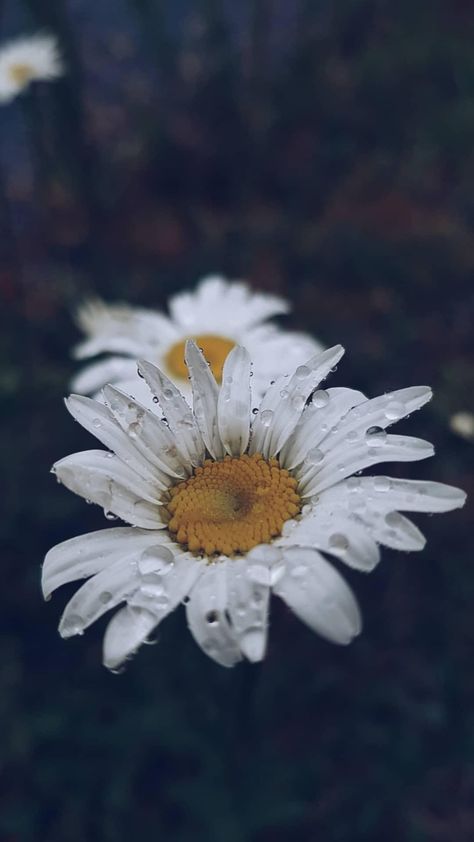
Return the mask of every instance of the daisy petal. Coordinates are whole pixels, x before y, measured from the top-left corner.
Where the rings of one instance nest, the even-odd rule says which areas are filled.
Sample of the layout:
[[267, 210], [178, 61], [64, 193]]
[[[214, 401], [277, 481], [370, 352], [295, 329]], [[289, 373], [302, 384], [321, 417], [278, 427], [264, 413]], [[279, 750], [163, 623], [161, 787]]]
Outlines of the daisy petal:
[[106, 667], [112, 670], [116, 669], [142, 645], [157, 624], [157, 617], [146, 609], [126, 605], [113, 616], [106, 629], [103, 644], [103, 662]]
[[363, 506], [383, 512], [395, 510], [427, 512], [431, 513], [440, 512], [447, 512], [463, 506], [467, 496], [461, 489], [437, 482], [414, 480], [408, 480], [384, 476], [370, 476], [365, 477], [355, 477], [328, 488], [320, 494], [320, 503], [331, 504], [338, 501], [351, 509], [360, 508], [361, 502]]
[[[258, 556], [254, 558], [250, 552], [248, 559], [236, 559], [227, 565], [228, 608], [232, 626], [240, 648], [243, 653], [250, 661], [255, 662], [262, 660], [265, 655], [268, 631], [268, 619], [271, 573], [266, 564], [261, 562]], [[264, 581], [268, 574], [268, 580]]]
[[162, 342], [174, 342], [178, 336], [178, 332], [170, 320], [162, 314], [145, 309], [134, 308], [124, 304], [109, 304], [97, 299], [86, 302], [78, 311], [77, 320], [84, 331], [89, 334], [89, 338], [77, 345], [73, 353], [76, 358], [81, 359], [105, 352], [129, 354], [136, 359], [144, 354], [144, 346], [152, 349]]
[[[364, 469], [375, 464], [391, 461], [415, 461], [427, 458], [433, 455], [434, 449], [431, 443], [421, 439], [405, 436], [388, 435], [382, 442], [378, 441], [375, 447], [366, 441], [350, 446], [335, 448], [332, 445], [321, 465], [310, 467], [299, 479], [299, 485], [300, 491], [304, 497], [313, 496], [343, 479]], [[324, 454], [324, 441], [321, 446], [321, 450]]]
[[283, 463], [289, 469], [293, 469], [305, 459], [325, 438], [329, 430], [352, 408], [366, 401], [366, 397], [362, 392], [345, 388], [332, 388], [314, 393], [312, 402], [305, 409], [295, 429], [282, 449], [280, 456]]
[[221, 560], [206, 567], [200, 578], [190, 592], [190, 600], [186, 607], [188, 626], [198, 644], [207, 655], [223, 666], [230, 667], [235, 665], [242, 657], [234, 632], [226, 616], [227, 603], [226, 562]]
[[351, 567], [366, 572], [371, 571], [380, 562], [380, 555], [379, 548], [367, 529], [353, 518], [328, 506], [323, 506], [318, 503], [312, 512], [303, 517], [287, 534], [275, 543], [279, 546], [299, 546], [312, 547], [332, 554]]
[[316, 550], [296, 547], [284, 550], [287, 567], [285, 574], [274, 586], [273, 591], [283, 599], [299, 618], [315, 631], [332, 642], [347, 645], [361, 630], [361, 619], [359, 609], [351, 590], [339, 574]]
[[136, 449], [140, 452], [142, 457], [152, 463], [156, 470], [155, 474], [159, 477], [163, 486], [167, 486], [169, 482], [168, 477], [182, 478], [188, 473], [189, 462], [185, 455], [180, 453], [176, 443], [176, 438], [164, 421], [116, 388], [112, 386], [104, 386], [103, 393], [106, 403], [118, 424], [124, 432], [133, 437]]
[[87, 366], [77, 375], [72, 380], [71, 387], [74, 392], [84, 394], [97, 392], [102, 387], [104, 383], [113, 383], [118, 380], [133, 379], [136, 375], [136, 365], [135, 361], [127, 357], [122, 357], [116, 356], [109, 359], [100, 361]]
[[159, 543], [170, 544], [170, 539], [164, 531], [157, 532], [129, 527], [115, 527], [117, 528], [104, 529], [78, 536], [58, 544], [47, 553], [42, 570], [42, 588], [45, 599], [49, 598], [52, 592], [62, 585], [78, 579], [88, 578], [115, 562], [136, 553], [140, 553], [148, 547]]
[[213, 458], [218, 459], [223, 457], [225, 453], [218, 431], [218, 423], [217, 408], [219, 392], [218, 386], [206, 360], [194, 341], [188, 340], [185, 349], [185, 359], [189, 370], [192, 386], [194, 414], [200, 429], [202, 437], [207, 449]]
[[[269, 457], [276, 456], [282, 448], [298, 423], [308, 398], [321, 381], [337, 363], [344, 354], [344, 349], [339, 344], [328, 350], [314, 356], [304, 365], [299, 367], [293, 376], [289, 378], [282, 390], [280, 380], [270, 387], [265, 399], [260, 408], [260, 412], [253, 425], [253, 430], [257, 433], [256, 440], [260, 438], [262, 426], [267, 428], [263, 437], [262, 455]], [[279, 399], [271, 416], [264, 416], [264, 404], [266, 399], [272, 402], [275, 393], [279, 394]]]
[[156, 470], [154, 470], [152, 461], [137, 446], [137, 438], [132, 436], [136, 429], [132, 426], [127, 435], [121, 428], [110, 409], [97, 401], [90, 398], [78, 395], [72, 395], [64, 401], [67, 408], [76, 421], [108, 448], [113, 451], [132, 469], [145, 479], [153, 481], [156, 477]]
[[52, 470], [63, 484], [71, 491], [103, 507], [106, 513], [110, 512], [131, 524], [148, 529], [156, 529], [165, 528], [160, 519], [157, 494], [154, 502], [149, 502], [152, 498], [152, 490], [146, 482], [129, 470], [125, 464], [112, 455], [110, 461], [106, 451], [84, 451], [69, 456], [55, 463]]
[[201, 464], [204, 457], [204, 445], [193, 414], [185, 399], [173, 383], [157, 368], [150, 363], [140, 360], [138, 366], [140, 372], [159, 401], [170, 428], [175, 437], [180, 449], [194, 466]]
[[246, 451], [250, 434], [250, 358], [245, 348], [236, 345], [226, 359], [223, 370], [223, 385], [218, 396], [218, 426], [220, 438], [227, 453], [232, 456], [240, 456]]
[[179, 545], [171, 543], [165, 547], [159, 544], [155, 547], [149, 547], [142, 556], [138, 565], [141, 578], [140, 588], [128, 600], [130, 605], [146, 609], [155, 615], [156, 623], [160, 622], [182, 602], [205, 570], [204, 563], [189, 553], [183, 553]]
[[412, 521], [395, 511], [391, 511], [384, 517], [376, 516], [380, 513], [365, 513], [360, 518], [372, 535], [376, 541], [393, 549], [405, 551], [419, 551], [423, 549], [426, 543], [426, 539], [421, 532]]
[[59, 631], [64, 638], [83, 633], [85, 629], [106, 612], [124, 600], [137, 586], [137, 579], [136, 568], [128, 557], [116, 562], [102, 570], [80, 587], [68, 603], [61, 619]]

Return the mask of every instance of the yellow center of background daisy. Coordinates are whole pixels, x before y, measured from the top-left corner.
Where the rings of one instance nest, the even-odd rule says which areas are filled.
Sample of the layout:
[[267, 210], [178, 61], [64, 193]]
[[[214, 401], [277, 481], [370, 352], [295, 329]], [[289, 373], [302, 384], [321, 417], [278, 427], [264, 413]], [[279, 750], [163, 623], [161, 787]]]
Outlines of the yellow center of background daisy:
[[299, 512], [301, 501], [296, 489], [296, 480], [290, 476], [288, 471], [280, 468], [277, 459], [265, 460], [259, 453], [251, 456], [227, 457], [217, 462], [206, 460], [202, 467], [195, 468], [193, 477], [170, 488], [171, 499], [166, 508], [171, 517], [167, 527], [176, 535], [177, 541], [193, 552], [202, 552], [208, 555], [221, 553], [228, 555], [247, 552], [258, 544], [267, 543], [274, 537], [280, 535], [284, 523]]
[[9, 69], [9, 73], [12, 80], [16, 85], [25, 85], [34, 77], [34, 71], [31, 65], [19, 62], [11, 65]]
[[[207, 334], [194, 336], [186, 337], [194, 340], [203, 353], [205, 358], [209, 363], [213, 374], [217, 382], [221, 384], [223, 365], [229, 353], [235, 346], [235, 342], [222, 336]], [[188, 370], [184, 358], [186, 339], [173, 345], [168, 352], [165, 358], [166, 365], [168, 370], [174, 378], [187, 379], [188, 375]]]

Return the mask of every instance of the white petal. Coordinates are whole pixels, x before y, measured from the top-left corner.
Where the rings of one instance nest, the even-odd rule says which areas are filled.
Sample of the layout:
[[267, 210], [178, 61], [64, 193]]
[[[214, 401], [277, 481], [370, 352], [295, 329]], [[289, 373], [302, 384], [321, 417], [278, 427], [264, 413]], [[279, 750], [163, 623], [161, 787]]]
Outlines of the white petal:
[[204, 442], [208, 451], [214, 459], [220, 459], [226, 454], [219, 435], [217, 408], [219, 393], [219, 389], [209, 366], [200, 350], [193, 341], [188, 340], [185, 349], [185, 359], [188, 367], [192, 385], [194, 413]]
[[124, 304], [107, 304], [101, 301], [87, 302], [78, 312], [78, 320], [82, 328], [89, 334], [89, 338], [74, 348], [74, 356], [79, 359], [105, 352], [128, 354], [135, 358], [142, 356], [150, 349], [175, 342], [179, 337], [177, 330], [169, 319], [160, 313], [145, 309], [132, 308]]
[[80, 394], [90, 394], [96, 392], [106, 384], [129, 379], [137, 376], [136, 369], [136, 362], [126, 357], [121, 357], [116, 356], [87, 366], [73, 378], [71, 385], [73, 391]]
[[[147, 499], [143, 499], [142, 492], [132, 490], [131, 485], [140, 483], [140, 478], [131, 471], [116, 456], [109, 460], [106, 451], [85, 451], [85, 452], [73, 454], [55, 463], [52, 470], [64, 485], [70, 490], [103, 507], [106, 513], [110, 512], [131, 524], [148, 529], [159, 529], [164, 527], [159, 514], [158, 495], [156, 497], [156, 503], [149, 502], [151, 491], [142, 478]], [[136, 483], [131, 482], [136, 475]]]
[[224, 364], [222, 379], [223, 384], [218, 397], [218, 425], [220, 438], [227, 453], [233, 456], [240, 456], [246, 451], [250, 434], [250, 358], [245, 348], [236, 345], [228, 356]]
[[136, 430], [136, 421], [130, 423], [127, 434], [123, 431], [109, 408], [98, 402], [87, 397], [72, 394], [65, 402], [68, 410], [75, 419], [79, 423], [107, 447], [116, 453], [127, 465], [146, 479], [153, 481], [157, 477], [151, 454], [143, 453]]
[[102, 570], [80, 587], [68, 603], [61, 619], [59, 630], [62, 637], [68, 637], [82, 633], [85, 629], [106, 612], [124, 600], [137, 586], [137, 579], [136, 566], [129, 557], [118, 561]]
[[[433, 446], [427, 441], [413, 437], [403, 436], [387, 435], [383, 443], [378, 443], [376, 447], [370, 445], [365, 440], [361, 442], [338, 447], [333, 447], [327, 452], [321, 465], [310, 467], [302, 475], [298, 476], [300, 493], [305, 497], [312, 496], [337, 483], [347, 477], [375, 464], [391, 461], [415, 461], [427, 458], [433, 455], [434, 451]], [[321, 442], [321, 449], [324, 453], [325, 442]]]
[[161, 543], [165, 545], [172, 542], [166, 532], [146, 530], [129, 527], [116, 527], [85, 534], [65, 541], [52, 548], [46, 555], [42, 570], [42, 583], [43, 595], [47, 599], [54, 590], [66, 583], [79, 579], [86, 578], [97, 573], [113, 563], [134, 553], [140, 553], [149, 546]]
[[204, 572], [190, 593], [190, 600], [186, 607], [188, 625], [196, 641], [206, 654], [223, 666], [230, 667], [239, 661], [242, 657], [234, 632], [226, 616], [228, 604], [226, 573], [226, 564], [233, 562], [220, 560], [207, 566]]
[[165, 487], [169, 484], [168, 477], [182, 478], [190, 473], [191, 466], [187, 457], [178, 450], [176, 437], [163, 420], [114, 387], [106, 386], [103, 391], [105, 401], [118, 424], [127, 435], [132, 436], [137, 450], [146, 461], [151, 463], [155, 469], [154, 473]]
[[[321, 381], [337, 363], [345, 352], [342, 346], [338, 345], [313, 357], [297, 369], [282, 389], [281, 378], [270, 387], [261, 405], [259, 413], [254, 422], [253, 427], [254, 438], [252, 444], [252, 452], [256, 452], [257, 446], [264, 457], [272, 457], [277, 455], [284, 445], [295, 428], [300, 418], [308, 398]], [[267, 403], [273, 406], [275, 394], [279, 394], [279, 399], [273, 409], [268, 408], [272, 413], [270, 424], [263, 413], [267, 410]], [[263, 436], [262, 428], [266, 428]]]
[[333, 554], [348, 565], [359, 570], [366, 572], [373, 570], [380, 560], [380, 553], [377, 545], [366, 528], [351, 516], [327, 506], [317, 503], [312, 512], [301, 518], [287, 534], [275, 543], [280, 546], [293, 546], [297, 545], [314, 548]]
[[320, 390], [312, 402], [305, 409], [298, 424], [286, 443], [280, 454], [281, 463], [288, 469], [293, 469], [309, 455], [311, 461], [311, 453], [325, 439], [327, 434], [333, 427], [349, 410], [365, 401], [366, 397], [362, 392], [345, 388], [332, 388], [327, 390]]
[[185, 399], [173, 383], [157, 368], [150, 363], [140, 360], [138, 365], [140, 373], [144, 376], [150, 388], [159, 401], [170, 428], [176, 437], [176, 442], [181, 451], [194, 466], [200, 465], [204, 458], [204, 445], [196, 421], [190, 408]]
[[[258, 557], [252, 559], [249, 555], [246, 559], [232, 559], [227, 565], [228, 610], [234, 632], [241, 650], [248, 659], [253, 662], [262, 660], [265, 654], [268, 631], [268, 619], [271, 573], [269, 566]], [[268, 582], [262, 581], [262, 576], [258, 572], [268, 572]]]
[[106, 629], [103, 644], [103, 662], [106, 667], [112, 670], [116, 669], [141, 646], [157, 624], [157, 617], [146, 609], [126, 605], [113, 616]]
[[367, 476], [348, 479], [327, 489], [320, 494], [320, 502], [325, 504], [342, 503], [353, 510], [360, 507], [361, 503], [372, 509], [383, 512], [395, 510], [429, 512], [447, 512], [463, 506], [467, 495], [460, 489], [442, 483], [427, 481], [401, 479], [383, 476]]
[[178, 606], [188, 595], [193, 586], [205, 571], [205, 562], [189, 553], [183, 553], [180, 546], [170, 543], [165, 548], [169, 557], [174, 557], [171, 563], [163, 564], [163, 547], [159, 545], [148, 548], [139, 561], [140, 586], [127, 601], [135, 607], [145, 608], [154, 614], [158, 623]]
[[337, 571], [315, 550], [296, 547], [285, 550], [287, 569], [285, 574], [274, 586], [273, 591], [281, 597], [300, 619], [321, 635], [334, 643], [347, 644], [361, 631], [361, 619], [359, 610], [352, 592]]
[[235, 282], [230, 283], [218, 276], [210, 276], [202, 280], [195, 291], [190, 293], [182, 293], [172, 298], [169, 303], [170, 312], [176, 323], [189, 333], [217, 333], [231, 338], [236, 337], [246, 328], [272, 316], [287, 312], [289, 308], [287, 302], [276, 296], [251, 291], [246, 284]]
[[361, 521], [371, 533], [378, 542], [393, 549], [405, 551], [419, 551], [423, 549], [426, 543], [426, 539], [418, 528], [406, 517], [395, 511], [391, 511], [385, 516], [380, 516], [380, 512], [367, 512], [360, 516]]

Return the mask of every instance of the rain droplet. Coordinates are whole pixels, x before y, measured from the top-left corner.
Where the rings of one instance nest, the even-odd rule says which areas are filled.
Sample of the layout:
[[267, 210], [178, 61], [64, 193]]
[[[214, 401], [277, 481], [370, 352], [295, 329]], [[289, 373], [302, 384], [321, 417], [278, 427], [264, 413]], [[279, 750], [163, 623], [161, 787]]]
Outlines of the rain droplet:
[[296, 394], [292, 399], [291, 404], [293, 409], [298, 412], [303, 410], [306, 402], [304, 395], [300, 395]]
[[320, 408], [325, 407], [328, 403], [330, 398], [329, 393], [325, 390], [318, 390], [313, 393], [312, 398], [312, 402], [315, 407]]
[[393, 400], [387, 405], [385, 411], [385, 415], [387, 419], [392, 420], [396, 420], [400, 418], [404, 415], [405, 411], [405, 407], [403, 403], [399, 401]]
[[311, 370], [306, 366], [302, 365], [298, 367], [297, 368], [295, 372], [295, 377], [300, 380], [304, 380], [305, 379], [311, 374]]
[[284, 399], [288, 398], [289, 393], [288, 390], [284, 389], [280, 391], [280, 396], [283, 400]]
[[107, 459], [108, 457], [109, 459], [114, 457], [114, 453], [113, 453], [109, 451], [107, 451], [106, 455]]
[[69, 636], [78, 635], [82, 635], [84, 632], [84, 625], [83, 620], [80, 616], [75, 614], [71, 614], [67, 619], [67, 622], [63, 626], [63, 631]]
[[299, 578], [303, 578], [307, 573], [307, 569], [306, 565], [300, 564], [291, 568], [290, 572], [292, 577], [299, 579]]
[[351, 430], [347, 433], [346, 440], [349, 442], [353, 442], [357, 440], [359, 436], [359, 431], [357, 430]]
[[264, 427], [269, 427], [272, 421], [273, 417], [273, 412], [270, 410], [265, 410], [261, 413], [260, 418], [261, 422]]
[[211, 610], [206, 613], [205, 618], [207, 623], [212, 626], [216, 626], [219, 622], [219, 612], [215, 610]]
[[347, 482], [347, 486], [350, 492], [356, 492], [359, 490], [360, 486], [360, 480], [358, 477], [352, 476], [348, 478]]
[[153, 396], [152, 400], [154, 404], [158, 404], [159, 402], [159, 400], [157, 396], [155, 396], [157, 395]]
[[250, 565], [247, 569], [248, 578], [252, 581], [262, 585], [270, 585], [271, 580], [270, 571], [268, 567], [261, 565], [253, 564], [255, 565]]
[[106, 604], [111, 601], [113, 595], [109, 592], [105, 591], [99, 595], [99, 601], [104, 604]]
[[95, 428], [100, 428], [102, 423], [100, 419], [98, 418], [94, 418], [92, 423]]
[[116, 520], [118, 519], [116, 515], [111, 511], [107, 510], [104, 509], [104, 515], [107, 520]]
[[365, 436], [366, 442], [372, 447], [377, 447], [381, 446], [386, 442], [387, 434], [385, 430], [379, 426], [372, 426], [367, 429]]
[[173, 398], [173, 391], [171, 388], [167, 387], [162, 390], [162, 396], [167, 400]]
[[325, 456], [324, 452], [320, 448], [315, 447], [308, 451], [306, 458], [307, 462], [314, 465], [319, 464], [324, 460]]
[[257, 415], [259, 411], [259, 409], [255, 407], [255, 408], [252, 409], [252, 413], [253, 415]]
[[335, 533], [330, 535], [328, 544], [330, 549], [336, 550], [340, 552], [346, 552], [349, 547], [349, 542], [346, 536], [340, 533]]
[[173, 554], [167, 547], [160, 545], [155, 545], [144, 550], [138, 562], [138, 567], [140, 574], [145, 575], [152, 573], [157, 574], [161, 576], [166, 575], [170, 572], [174, 564], [174, 558]]
[[381, 492], [386, 492], [390, 490], [391, 484], [389, 478], [383, 476], [379, 476], [374, 478], [374, 490]]

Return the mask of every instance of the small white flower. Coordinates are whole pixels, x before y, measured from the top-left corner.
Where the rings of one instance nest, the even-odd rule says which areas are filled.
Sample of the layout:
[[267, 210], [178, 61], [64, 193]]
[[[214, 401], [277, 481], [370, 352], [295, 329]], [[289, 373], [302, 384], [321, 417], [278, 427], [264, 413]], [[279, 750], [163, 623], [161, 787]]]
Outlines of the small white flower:
[[451, 416], [450, 421], [450, 426], [451, 430], [460, 436], [470, 441], [474, 441], [474, 414], [467, 411], [460, 411]]
[[110, 449], [76, 453], [57, 462], [52, 471], [68, 488], [104, 508], [106, 515], [118, 517], [132, 525], [107, 529], [73, 538], [53, 548], [45, 559], [42, 581], [45, 598], [64, 583], [88, 577], [67, 605], [59, 627], [63, 637], [79, 634], [105, 612], [125, 602], [110, 620], [104, 639], [104, 664], [115, 670], [180, 603], [185, 601], [188, 626], [203, 651], [220, 664], [230, 667], [243, 658], [258, 662], [265, 654], [271, 591], [283, 599], [300, 619], [333, 643], [346, 644], [361, 631], [360, 612], [351, 590], [325, 556], [333, 556], [359, 571], [371, 571], [379, 561], [379, 544], [402, 550], [421, 550], [426, 540], [416, 526], [399, 511], [444, 512], [464, 505], [463, 491], [440, 483], [356, 474], [380, 462], [421, 460], [433, 454], [432, 445], [424, 440], [386, 433], [388, 426], [427, 403], [432, 394], [427, 386], [407, 388], [369, 400], [361, 392], [346, 388], [321, 389], [320, 383], [344, 354], [340, 345], [313, 356], [291, 376], [281, 376], [268, 390], [256, 415], [251, 413], [249, 353], [237, 345], [226, 359], [220, 389], [196, 344], [188, 340], [185, 356], [192, 383], [194, 412], [170, 380], [148, 361], [139, 363], [141, 374], [161, 405], [166, 422], [112, 386], [104, 388], [105, 404], [83, 396], [71, 396], [66, 404], [73, 417]]
[[38, 33], [34, 35], [22, 37], [8, 43], [0, 49], [0, 102], [6, 103], [12, 100], [32, 82], [38, 80], [50, 80], [61, 76], [64, 71], [56, 39], [50, 35], [42, 33]]
[[112, 355], [85, 368], [72, 382], [73, 391], [83, 394], [94, 394], [106, 384], [111, 382], [149, 407], [150, 395], [143, 382], [137, 377], [136, 360], [141, 357], [159, 366], [187, 397], [191, 397], [191, 388], [184, 359], [185, 341], [193, 338], [204, 353], [218, 382], [221, 378], [223, 364], [230, 350], [237, 344], [247, 347], [253, 362], [252, 394], [257, 402], [271, 380], [281, 374], [289, 372], [322, 347], [307, 335], [283, 331], [268, 322], [269, 317], [288, 312], [289, 306], [285, 300], [273, 295], [251, 291], [245, 283], [229, 282], [218, 276], [209, 276], [200, 282], [195, 291], [180, 293], [169, 300], [170, 317], [156, 311], [134, 308], [124, 305], [108, 305], [99, 300], [89, 301], [78, 311], [78, 322], [88, 338], [76, 347], [74, 355], [81, 359], [104, 353]]

